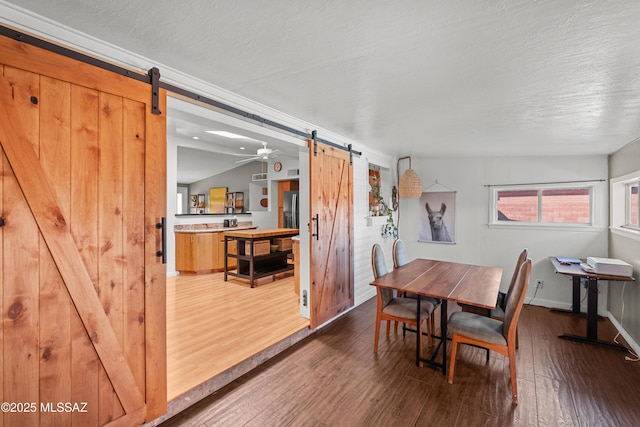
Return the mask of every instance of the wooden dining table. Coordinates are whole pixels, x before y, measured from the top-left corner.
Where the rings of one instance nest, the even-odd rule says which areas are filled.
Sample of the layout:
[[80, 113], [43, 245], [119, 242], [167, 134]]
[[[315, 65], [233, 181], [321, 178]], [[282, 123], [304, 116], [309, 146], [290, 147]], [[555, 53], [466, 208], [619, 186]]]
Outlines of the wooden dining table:
[[[441, 299], [441, 330], [439, 343], [429, 359], [420, 356], [420, 337], [416, 333], [416, 364], [420, 366], [421, 361], [432, 367], [442, 368], [442, 372], [446, 375], [448, 300], [487, 309], [494, 309], [499, 291], [503, 268], [418, 258], [406, 264], [371, 282], [373, 286], [395, 290], [399, 293], [405, 292], [416, 295]], [[418, 325], [420, 321], [420, 297], [417, 301]], [[436, 358], [440, 349], [442, 349], [442, 363], [437, 362]]]

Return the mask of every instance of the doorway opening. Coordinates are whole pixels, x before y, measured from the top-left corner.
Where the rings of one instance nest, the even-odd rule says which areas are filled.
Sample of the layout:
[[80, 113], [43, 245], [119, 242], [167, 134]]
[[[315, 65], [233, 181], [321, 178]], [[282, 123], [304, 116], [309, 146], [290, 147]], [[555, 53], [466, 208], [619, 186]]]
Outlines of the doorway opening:
[[[309, 334], [309, 309], [299, 296], [308, 289], [309, 256], [307, 227], [309, 190], [308, 149], [304, 141], [170, 96], [167, 103], [167, 291], [167, 342], [168, 398], [169, 402], [195, 390], [200, 394], [205, 387], [210, 395], [212, 382], [221, 386], [246, 372], [247, 366], [255, 366], [268, 358], [268, 354], [285, 349], [287, 341], [293, 343]], [[282, 216], [279, 188], [284, 188], [282, 182], [295, 182], [297, 186], [300, 223], [300, 252], [296, 267], [300, 285], [299, 295], [295, 291], [295, 275], [291, 272], [259, 279], [253, 289], [245, 279], [230, 277], [224, 282], [223, 261], [210, 265], [202, 274], [179, 274], [175, 265], [182, 249], [176, 242], [175, 230], [190, 229], [222, 236], [228, 224], [261, 229], [279, 227]], [[226, 194], [236, 194], [232, 211], [224, 204], [221, 212], [214, 211], [214, 200], [208, 197], [212, 188], [227, 188]], [[194, 212], [183, 204], [197, 194], [199, 204]], [[217, 246], [219, 260], [224, 260], [224, 250]], [[242, 204], [238, 204], [237, 194], [242, 194]], [[178, 193], [182, 201], [178, 209]], [[213, 241], [225, 241], [214, 237]], [[197, 249], [198, 254], [207, 253]]]

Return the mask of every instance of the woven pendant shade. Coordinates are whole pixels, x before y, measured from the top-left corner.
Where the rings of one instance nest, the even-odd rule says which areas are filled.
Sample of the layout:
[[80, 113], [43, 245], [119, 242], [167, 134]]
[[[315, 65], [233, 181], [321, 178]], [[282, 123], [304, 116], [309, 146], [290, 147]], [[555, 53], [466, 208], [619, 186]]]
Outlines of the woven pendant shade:
[[422, 194], [422, 185], [419, 177], [413, 169], [410, 168], [405, 171], [400, 179], [399, 184], [399, 198], [420, 198]]

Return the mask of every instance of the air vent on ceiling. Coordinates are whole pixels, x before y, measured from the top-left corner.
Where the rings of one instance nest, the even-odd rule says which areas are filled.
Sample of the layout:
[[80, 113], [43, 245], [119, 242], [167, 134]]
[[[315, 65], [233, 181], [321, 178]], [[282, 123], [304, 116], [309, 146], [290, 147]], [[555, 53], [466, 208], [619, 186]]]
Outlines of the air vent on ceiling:
[[260, 173], [256, 174], [252, 174], [252, 181], [266, 181], [267, 179], [267, 173]]

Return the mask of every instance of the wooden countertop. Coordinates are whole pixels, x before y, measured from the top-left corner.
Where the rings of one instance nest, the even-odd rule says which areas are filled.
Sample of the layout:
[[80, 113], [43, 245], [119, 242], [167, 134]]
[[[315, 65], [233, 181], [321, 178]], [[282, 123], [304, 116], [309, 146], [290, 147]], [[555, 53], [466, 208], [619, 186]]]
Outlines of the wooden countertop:
[[254, 229], [246, 230], [228, 231], [225, 236], [240, 238], [255, 238], [278, 237], [284, 237], [298, 235], [299, 233], [299, 229], [283, 228], [271, 228], [267, 229]]
[[241, 230], [256, 229], [258, 226], [251, 226], [249, 227], [232, 227], [218, 228], [196, 229], [182, 229], [173, 231], [176, 233], [217, 233]]

